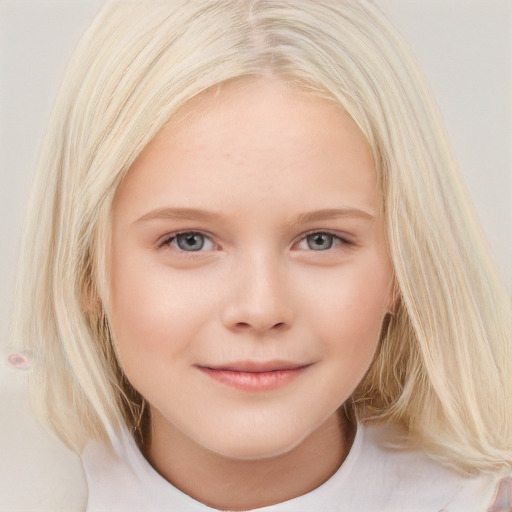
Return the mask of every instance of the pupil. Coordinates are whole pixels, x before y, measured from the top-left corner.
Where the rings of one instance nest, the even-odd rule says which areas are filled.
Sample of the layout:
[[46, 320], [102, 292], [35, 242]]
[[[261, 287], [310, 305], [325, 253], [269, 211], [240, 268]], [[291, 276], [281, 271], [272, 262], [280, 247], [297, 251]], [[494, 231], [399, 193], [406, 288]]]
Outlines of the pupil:
[[325, 250], [331, 248], [333, 243], [333, 238], [331, 235], [323, 234], [317, 234], [308, 236], [308, 245], [310, 249], [317, 250]]
[[177, 236], [177, 243], [180, 249], [187, 251], [197, 251], [203, 248], [204, 242], [204, 236], [197, 234], [183, 234]]

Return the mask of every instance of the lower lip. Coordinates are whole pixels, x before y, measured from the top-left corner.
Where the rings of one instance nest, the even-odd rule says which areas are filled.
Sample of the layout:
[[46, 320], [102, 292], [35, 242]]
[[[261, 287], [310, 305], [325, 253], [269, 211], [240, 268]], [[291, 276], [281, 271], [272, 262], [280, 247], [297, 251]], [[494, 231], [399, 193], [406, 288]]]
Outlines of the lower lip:
[[298, 377], [307, 367], [301, 367], [296, 369], [284, 370], [279, 370], [264, 372], [249, 372], [206, 368], [204, 367], [199, 367], [200, 370], [214, 380], [218, 382], [240, 390], [256, 392], [269, 391], [284, 387]]

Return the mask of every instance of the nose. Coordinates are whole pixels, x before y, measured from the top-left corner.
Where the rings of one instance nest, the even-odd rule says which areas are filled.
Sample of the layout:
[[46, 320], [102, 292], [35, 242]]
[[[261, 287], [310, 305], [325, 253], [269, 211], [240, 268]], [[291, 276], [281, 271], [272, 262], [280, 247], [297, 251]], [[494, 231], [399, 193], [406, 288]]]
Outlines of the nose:
[[290, 298], [290, 293], [285, 270], [275, 257], [270, 256], [255, 258], [248, 258], [245, 262], [241, 262], [231, 273], [226, 282], [227, 291], [221, 315], [224, 326], [234, 332], [249, 331], [257, 333], [265, 333], [271, 331], [282, 331], [290, 328], [294, 320], [294, 313]]

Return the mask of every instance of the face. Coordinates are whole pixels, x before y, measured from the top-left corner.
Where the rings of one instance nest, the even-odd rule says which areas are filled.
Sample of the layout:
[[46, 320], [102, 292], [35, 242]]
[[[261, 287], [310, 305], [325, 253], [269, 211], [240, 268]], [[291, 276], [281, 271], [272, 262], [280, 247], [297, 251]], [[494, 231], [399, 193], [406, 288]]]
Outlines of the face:
[[175, 431], [199, 447], [228, 457], [244, 459], [271, 457], [293, 449], [335, 416], [338, 408], [349, 397], [366, 372], [375, 353], [384, 316], [390, 307], [391, 273], [378, 208], [375, 172], [371, 149], [350, 117], [333, 104], [275, 81], [264, 79], [228, 85], [216, 96], [204, 96], [179, 119], [166, 126], [140, 156], [117, 191], [113, 207], [110, 316], [118, 353], [126, 376], [151, 405], [153, 435]]

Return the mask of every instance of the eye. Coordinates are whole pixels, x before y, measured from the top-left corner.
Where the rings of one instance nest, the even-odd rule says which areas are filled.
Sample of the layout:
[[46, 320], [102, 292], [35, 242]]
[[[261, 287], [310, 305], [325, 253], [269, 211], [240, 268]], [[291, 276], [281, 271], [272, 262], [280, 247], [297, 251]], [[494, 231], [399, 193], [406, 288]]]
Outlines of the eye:
[[204, 250], [210, 250], [215, 249], [216, 246], [208, 236], [199, 232], [183, 232], [181, 233], [175, 234], [166, 239], [162, 244], [162, 246], [168, 245], [180, 251], [191, 252], [198, 252]]
[[344, 245], [353, 245], [352, 242], [331, 233], [325, 232], [315, 232], [307, 235], [298, 243], [298, 248], [303, 250], [324, 251], [328, 250], [341, 244]]

